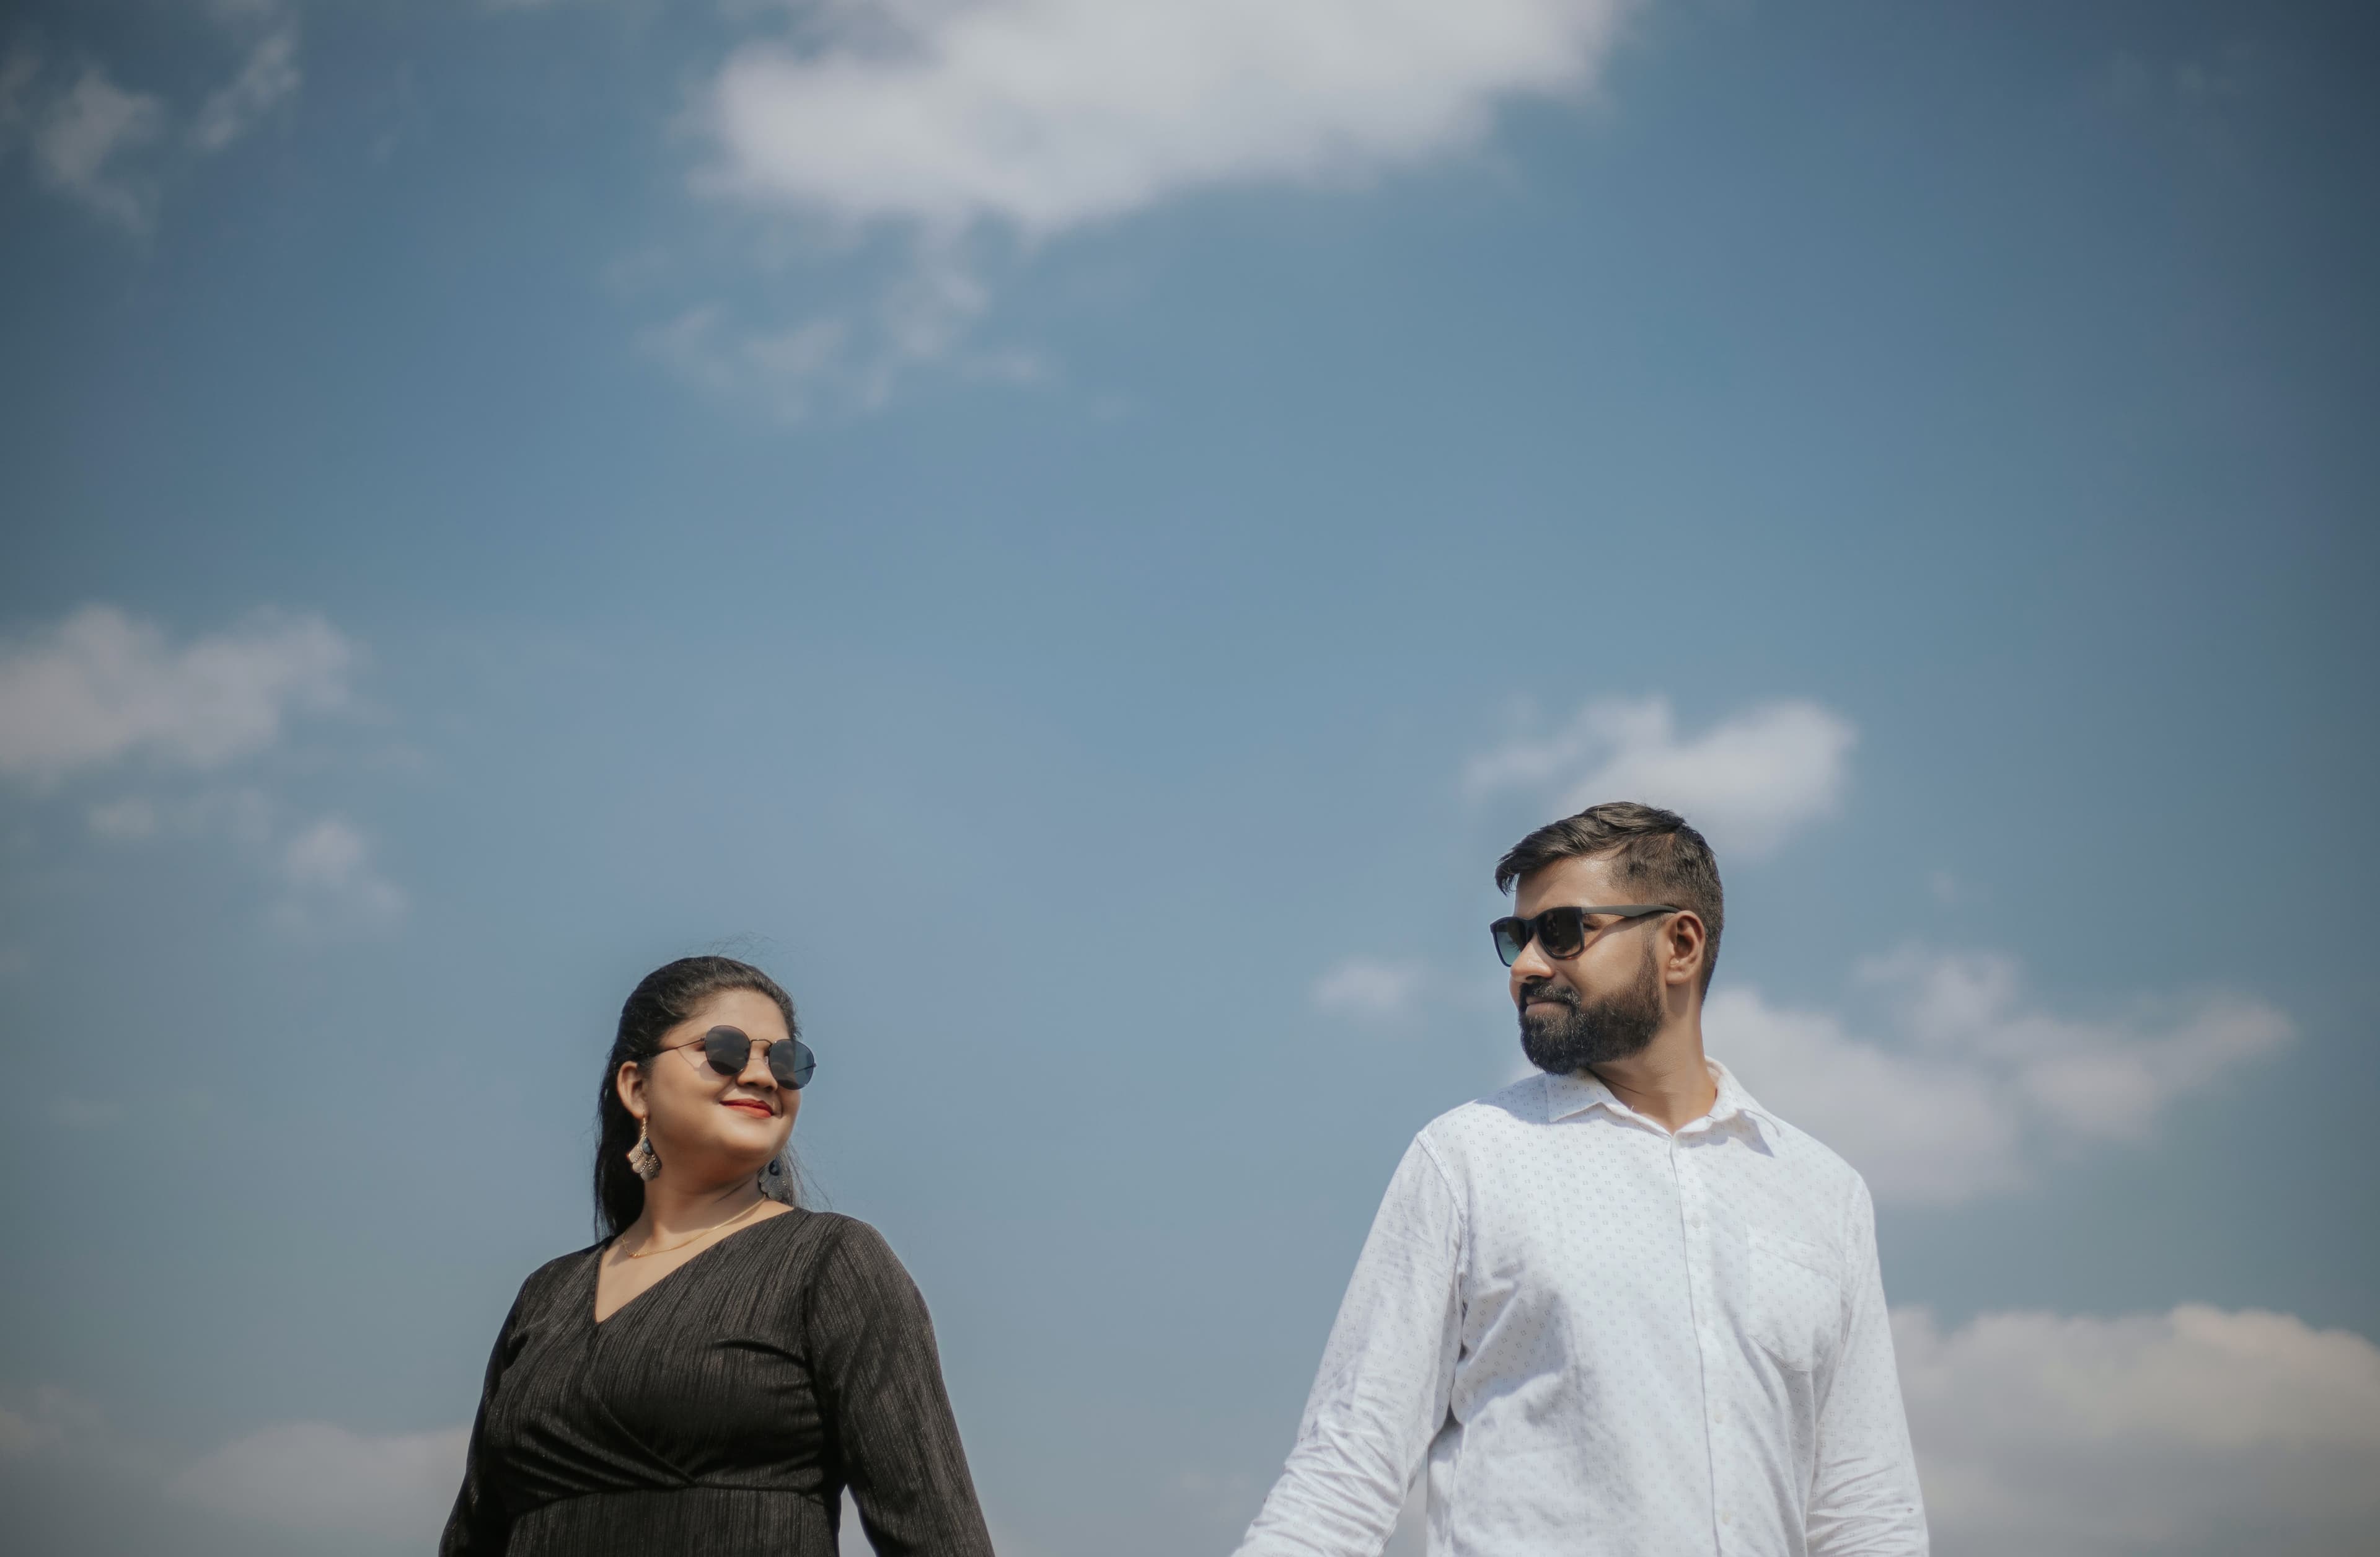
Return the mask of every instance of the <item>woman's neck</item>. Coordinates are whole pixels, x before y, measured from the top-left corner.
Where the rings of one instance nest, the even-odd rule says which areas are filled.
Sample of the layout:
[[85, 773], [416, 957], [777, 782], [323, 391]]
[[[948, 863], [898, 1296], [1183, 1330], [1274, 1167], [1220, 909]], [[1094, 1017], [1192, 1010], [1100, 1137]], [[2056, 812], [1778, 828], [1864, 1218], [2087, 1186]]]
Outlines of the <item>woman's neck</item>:
[[679, 1186], [668, 1184], [668, 1173], [646, 1185], [645, 1208], [638, 1221], [647, 1241], [668, 1242], [698, 1235], [747, 1212], [763, 1198], [752, 1174], [743, 1174], [722, 1183]]

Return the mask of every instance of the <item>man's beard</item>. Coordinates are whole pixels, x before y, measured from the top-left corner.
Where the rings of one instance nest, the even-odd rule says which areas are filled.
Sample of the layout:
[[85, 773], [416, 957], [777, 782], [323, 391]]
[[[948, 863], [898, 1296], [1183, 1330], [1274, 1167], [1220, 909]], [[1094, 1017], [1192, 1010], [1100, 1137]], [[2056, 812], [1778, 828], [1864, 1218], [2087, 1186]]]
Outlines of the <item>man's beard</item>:
[[[1633, 1055], [1648, 1046], [1665, 1016], [1654, 956], [1648, 955], [1633, 985], [1590, 1004], [1583, 1002], [1575, 990], [1556, 979], [1531, 979], [1523, 987], [1519, 1019], [1524, 1053], [1534, 1065], [1549, 1074], [1568, 1075]], [[1560, 1010], [1529, 1009], [1531, 1000], [1560, 1002]]]

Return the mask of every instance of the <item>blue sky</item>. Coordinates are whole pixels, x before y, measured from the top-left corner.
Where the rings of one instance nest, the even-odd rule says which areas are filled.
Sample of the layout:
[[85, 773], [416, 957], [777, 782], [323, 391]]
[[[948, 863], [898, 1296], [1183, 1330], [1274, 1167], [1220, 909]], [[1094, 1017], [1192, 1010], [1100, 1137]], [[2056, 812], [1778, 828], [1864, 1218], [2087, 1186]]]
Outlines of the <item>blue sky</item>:
[[1402, 1143], [1521, 1063], [1487, 935], [1494, 857], [1529, 825], [1615, 793], [1678, 804], [1712, 832], [1731, 896], [1711, 1048], [1869, 1176], [1941, 1552], [2331, 1551], [2380, 1516], [2380, 1270], [2366, 1123], [2380, 1092], [2371, 905], [2376, 359], [2374, 29], [2349, 7], [2014, 5], [1974, 9], [1578, 0], [1281, 6], [1038, 0], [815, 6], [141, 4], [18, 6], [0, 31], [0, 991], [16, 1105], [0, 1137], [0, 1495], [27, 1552], [420, 1551], [442, 1513], [487, 1345], [521, 1275], [588, 1238], [591, 1101], [618, 1000], [660, 960], [724, 945], [781, 975], [821, 1061], [796, 1141], [831, 1204], [882, 1226], [928, 1294], [987, 1508], [1011, 1557], [1228, 1551], [1281, 1461], [1347, 1271]]

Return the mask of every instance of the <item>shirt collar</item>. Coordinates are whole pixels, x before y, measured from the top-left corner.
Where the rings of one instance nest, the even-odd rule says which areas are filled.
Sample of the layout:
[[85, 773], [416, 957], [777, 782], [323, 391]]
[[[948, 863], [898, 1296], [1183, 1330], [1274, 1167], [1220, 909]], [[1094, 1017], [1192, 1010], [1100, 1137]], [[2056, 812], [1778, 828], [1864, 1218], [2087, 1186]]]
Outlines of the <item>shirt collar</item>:
[[[1542, 1078], [1548, 1124], [1598, 1107], [1616, 1117], [1653, 1124], [1625, 1103], [1591, 1071], [1567, 1075], [1546, 1074]], [[1705, 1060], [1718, 1090], [1712, 1108], [1702, 1119], [1688, 1123], [1681, 1134], [1714, 1127], [1738, 1118], [1745, 1120], [1773, 1146], [1778, 1121], [1775, 1115], [1754, 1099], [1722, 1063]]]

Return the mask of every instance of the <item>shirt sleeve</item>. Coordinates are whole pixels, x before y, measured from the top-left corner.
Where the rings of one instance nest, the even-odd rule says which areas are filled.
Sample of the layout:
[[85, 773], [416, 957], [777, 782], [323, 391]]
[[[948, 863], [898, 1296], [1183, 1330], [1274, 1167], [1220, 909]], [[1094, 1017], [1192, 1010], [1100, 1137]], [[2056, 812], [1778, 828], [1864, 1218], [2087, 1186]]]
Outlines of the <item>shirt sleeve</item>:
[[527, 1295], [527, 1284], [499, 1331], [484, 1376], [482, 1396], [468, 1440], [463, 1482], [438, 1546], [439, 1557], [501, 1557], [508, 1546], [510, 1520], [499, 1496], [489, 1484], [482, 1446], [490, 1402], [494, 1398], [504, 1369], [512, 1354], [512, 1336]]
[[1393, 1175], [1344, 1296], [1286, 1466], [1245, 1538], [1237, 1557], [1378, 1557], [1392, 1531], [1413, 1476], [1447, 1416], [1460, 1337], [1463, 1225], [1460, 1205], [1440, 1166], [1424, 1140], [1416, 1137]]
[[1814, 1478], [1806, 1520], [1807, 1551], [1814, 1557], [1925, 1557], [1928, 1534], [1899, 1382], [1877, 1252], [1872, 1198], [1864, 1184], [1855, 1178], [1845, 1213], [1847, 1293], [1843, 1344], [1818, 1409]]
[[880, 1557], [991, 1557], [992, 1551], [942, 1378], [931, 1322], [920, 1293], [880, 1234], [864, 1223], [851, 1221], [822, 1257], [808, 1308], [809, 1354], [823, 1411], [867, 1537]]

